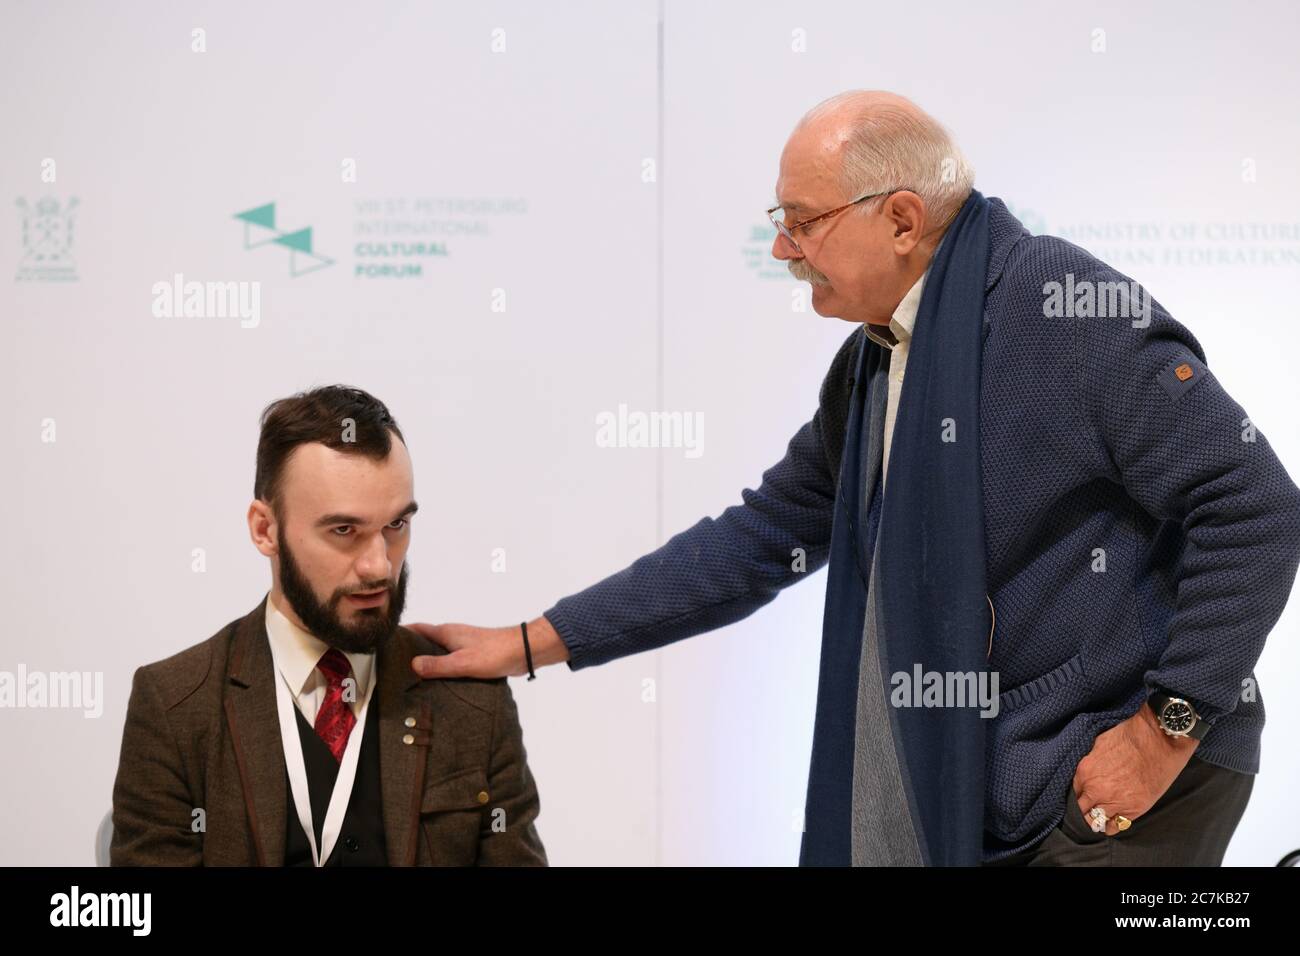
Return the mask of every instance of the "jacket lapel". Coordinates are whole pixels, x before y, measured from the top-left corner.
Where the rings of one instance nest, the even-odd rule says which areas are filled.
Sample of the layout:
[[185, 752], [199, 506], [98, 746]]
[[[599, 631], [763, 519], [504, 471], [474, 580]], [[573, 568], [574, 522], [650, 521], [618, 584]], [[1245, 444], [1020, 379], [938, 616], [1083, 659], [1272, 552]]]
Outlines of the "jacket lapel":
[[414, 866], [417, 858], [419, 813], [432, 727], [432, 710], [429, 693], [421, 678], [410, 669], [410, 661], [414, 653], [410, 633], [400, 626], [391, 639], [384, 643], [377, 654], [378, 678], [375, 692], [378, 696], [382, 807], [387, 853], [390, 866]]
[[284, 760], [274, 683], [274, 667], [265, 626], [265, 607], [267, 598], [237, 625], [227, 676], [227, 690], [224, 703], [229, 732], [233, 745], [255, 849], [257, 865], [279, 867], [284, 863], [286, 793]]

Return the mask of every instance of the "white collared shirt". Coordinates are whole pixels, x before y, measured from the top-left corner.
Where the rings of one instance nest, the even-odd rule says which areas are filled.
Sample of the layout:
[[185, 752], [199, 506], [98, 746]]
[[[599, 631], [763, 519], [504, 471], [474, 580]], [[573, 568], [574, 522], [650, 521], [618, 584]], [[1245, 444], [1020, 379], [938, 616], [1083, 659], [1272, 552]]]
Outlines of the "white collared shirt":
[[[276, 665], [280, 675], [294, 694], [296, 704], [309, 724], [314, 727], [317, 714], [324, 701], [329, 683], [317, 667], [320, 658], [329, 650], [329, 645], [299, 627], [279, 610], [274, 600], [268, 595], [266, 613], [267, 631]], [[357, 689], [356, 700], [348, 702], [354, 714], [359, 716], [370, 684], [370, 672], [373, 666], [374, 654], [344, 652], [351, 666]]]
[[377, 677], [373, 654], [345, 653], [351, 667], [356, 689], [355, 700], [346, 701], [357, 719], [347, 741], [322, 827], [321, 847], [317, 847], [306, 768], [293, 709], [295, 705], [312, 727], [328, 690], [328, 682], [316, 665], [330, 646], [297, 626], [282, 612], [268, 593], [265, 613], [267, 634], [276, 671], [275, 687], [282, 746], [292, 794], [299, 820], [311, 848], [315, 865], [322, 866], [328, 859], [337, 840], [354, 784], [366, 715]]
[[929, 267], [916, 281], [893, 312], [889, 326], [894, 342], [874, 330], [870, 323], [863, 323], [865, 334], [873, 341], [890, 350], [887, 408], [885, 421], [881, 479], [883, 488], [888, 472], [888, 465], [893, 433], [913, 329], [922, 294], [924, 283], [929, 271]]

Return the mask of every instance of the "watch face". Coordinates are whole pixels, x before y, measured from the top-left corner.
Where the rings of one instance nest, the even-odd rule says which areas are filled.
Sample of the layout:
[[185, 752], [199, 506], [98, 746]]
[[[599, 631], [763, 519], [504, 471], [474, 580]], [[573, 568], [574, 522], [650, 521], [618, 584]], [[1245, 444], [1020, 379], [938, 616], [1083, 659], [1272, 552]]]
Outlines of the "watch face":
[[1161, 714], [1161, 721], [1169, 731], [1176, 734], [1185, 734], [1190, 731], [1195, 722], [1195, 717], [1190, 705], [1180, 700], [1171, 700], [1165, 706]]

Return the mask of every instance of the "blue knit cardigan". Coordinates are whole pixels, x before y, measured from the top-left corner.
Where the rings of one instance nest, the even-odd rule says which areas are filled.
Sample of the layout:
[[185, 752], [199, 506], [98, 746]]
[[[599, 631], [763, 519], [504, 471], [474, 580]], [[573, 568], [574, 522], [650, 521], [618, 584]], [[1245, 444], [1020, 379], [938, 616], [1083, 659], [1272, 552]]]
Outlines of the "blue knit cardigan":
[[[982, 489], [985, 515], [987, 585], [996, 618], [989, 666], [1000, 674], [999, 712], [987, 728], [985, 860], [997, 859], [1037, 842], [1060, 822], [1073, 771], [1100, 733], [1133, 715], [1156, 686], [1186, 697], [1211, 726], [1195, 757], [1239, 772], [1258, 773], [1264, 705], [1253, 671], [1268, 634], [1285, 608], [1300, 561], [1300, 492], [1266, 440], [1212, 372], [1195, 337], [1142, 289], [1150, 320], [1089, 316], [1086, 309], [1044, 309], [1050, 297], [1131, 280], [1066, 240], [1030, 235], [999, 199], [992, 199], [980, 390]], [[853, 369], [859, 348], [880, 349], [857, 327], [840, 348], [821, 387], [818, 411], [791, 439], [786, 455], [716, 518], [704, 518], [616, 574], [559, 601], [545, 613], [570, 652], [573, 671], [650, 649], [739, 621], [827, 562]], [[792, 568], [795, 548], [807, 553], [806, 571]]]

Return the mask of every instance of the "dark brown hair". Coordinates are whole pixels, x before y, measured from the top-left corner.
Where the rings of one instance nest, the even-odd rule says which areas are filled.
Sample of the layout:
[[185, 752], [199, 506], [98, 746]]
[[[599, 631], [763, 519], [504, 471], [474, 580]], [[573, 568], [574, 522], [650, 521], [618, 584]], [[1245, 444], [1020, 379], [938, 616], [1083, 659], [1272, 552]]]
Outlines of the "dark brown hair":
[[[283, 517], [279, 499], [284, 465], [290, 454], [299, 445], [318, 442], [347, 454], [360, 454], [376, 460], [386, 459], [392, 447], [390, 432], [405, 443], [401, 431], [384, 403], [361, 389], [342, 385], [320, 387], [272, 402], [263, 410], [256, 459], [254, 496], [268, 503], [279, 520]], [[353, 440], [345, 441], [345, 422], [348, 418], [355, 423], [350, 435]]]

